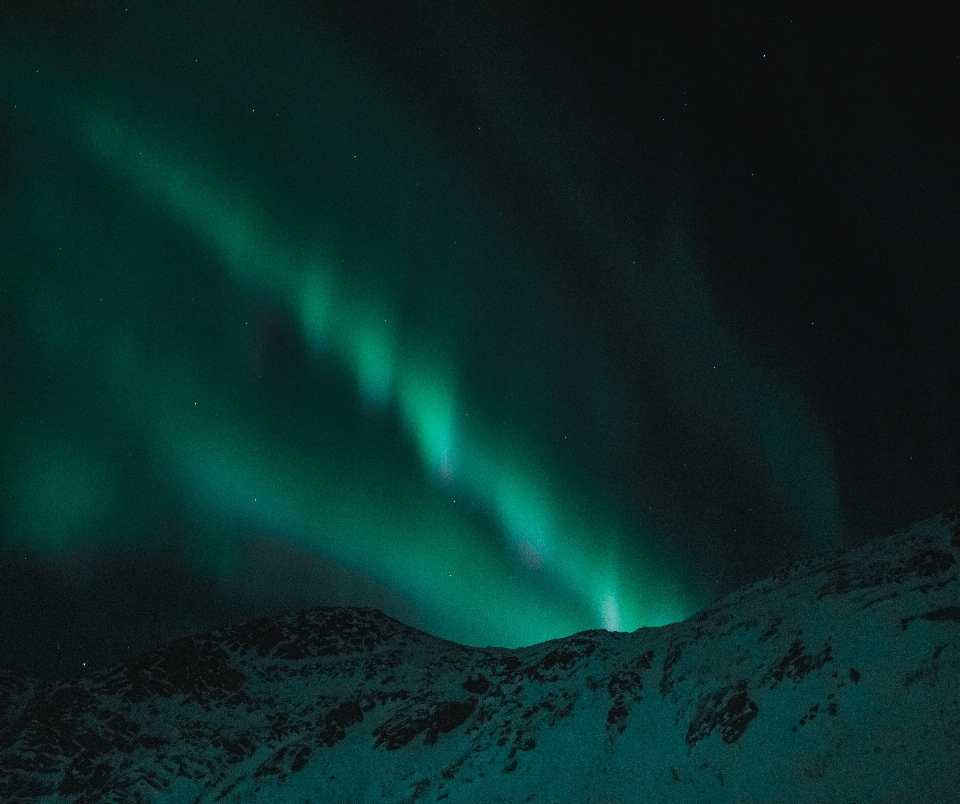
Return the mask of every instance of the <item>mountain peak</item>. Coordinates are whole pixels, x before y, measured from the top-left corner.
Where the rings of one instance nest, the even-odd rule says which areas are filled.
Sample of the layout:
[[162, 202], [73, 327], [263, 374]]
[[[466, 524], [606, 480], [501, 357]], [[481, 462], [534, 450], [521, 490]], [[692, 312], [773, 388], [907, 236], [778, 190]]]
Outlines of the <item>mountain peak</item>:
[[695, 801], [944, 801], [960, 786], [960, 586], [960, 529], [955, 511], [861, 546], [800, 562], [735, 592], [685, 622], [628, 633], [590, 631], [516, 650], [466, 647], [430, 636], [372, 609], [325, 607], [254, 621], [171, 643], [97, 676], [47, 685], [0, 675], [0, 799], [78, 802], [323, 801], [565, 802], [650, 800]]

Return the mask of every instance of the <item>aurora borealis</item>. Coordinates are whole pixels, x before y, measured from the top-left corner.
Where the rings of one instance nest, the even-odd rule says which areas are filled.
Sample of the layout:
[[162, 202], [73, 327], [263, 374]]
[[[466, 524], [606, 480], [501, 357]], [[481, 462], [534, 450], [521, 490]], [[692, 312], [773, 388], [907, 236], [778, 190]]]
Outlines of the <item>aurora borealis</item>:
[[[222, 619], [321, 603], [373, 604], [434, 634], [472, 644], [524, 645], [590, 628], [631, 629], [681, 620], [715, 596], [793, 559], [849, 541], [855, 531], [946, 501], [956, 424], [949, 410], [948, 329], [926, 335], [917, 374], [928, 379], [925, 408], [909, 426], [892, 418], [905, 407], [899, 389], [871, 409], [878, 439], [928, 437], [910, 451], [929, 464], [910, 482], [887, 460], [888, 486], [860, 487], [860, 461], [873, 445], [857, 441], [848, 419], [881, 389], [916, 380], [901, 373], [867, 388], [818, 367], [871, 363], [887, 344], [856, 332], [837, 276], [855, 269], [815, 264], [832, 243], [808, 250], [803, 234], [836, 225], [822, 205], [799, 221], [797, 188], [771, 193], [783, 205], [732, 233], [716, 234], [738, 190], [718, 191], [722, 177], [742, 167], [745, 187], [759, 170], [786, 187], [789, 170], [763, 161], [816, 161], [791, 141], [773, 158], [746, 146], [717, 158], [724, 135], [683, 110], [709, 107], [711, 89], [666, 59], [660, 84], [625, 85], [613, 96], [604, 71], [585, 72], [557, 57], [563, 31], [545, 30], [541, 11], [486, 4], [389, 6], [389, 12], [282, 4], [97, 4], [82, 8], [55, 3], [10, 13], [0, 38], [3, 192], [2, 214], [0, 537], [10, 616], [3, 636], [30, 641], [15, 666], [57, 663], [58, 672], [78, 672], [80, 656], [97, 663]], [[956, 223], [917, 256], [912, 240], [889, 236], [890, 263], [923, 256], [927, 272], [913, 286], [916, 299], [932, 292], [956, 242]], [[755, 303], [751, 295], [792, 281], [798, 290]], [[814, 195], [832, 187], [828, 166], [811, 179]], [[919, 180], [904, 161], [897, 176], [905, 193]], [[947, 220], [951, 197], [922, 201]], [[852, 241], [883, 233], [873, 222], [851, 232]]]

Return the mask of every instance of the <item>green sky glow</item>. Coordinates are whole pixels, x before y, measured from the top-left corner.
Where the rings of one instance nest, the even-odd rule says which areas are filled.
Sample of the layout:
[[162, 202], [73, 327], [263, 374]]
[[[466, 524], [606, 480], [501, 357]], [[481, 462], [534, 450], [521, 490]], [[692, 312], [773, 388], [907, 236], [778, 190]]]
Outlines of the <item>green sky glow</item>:
[[[624, 509], [603, 483], [561, 451], [519, 412], [548, 405], [536, 389], [557, 384], [546, 362], [518, 372], [513, 409], [482, 393], [465, 355], [476, 332], [499, 338], [499, 321], [478, 320], [468, 300], [472, 289], [505, 275], [549, 276], [552, 267], [533, 242], [499, 227], [496, 196], [480, 188], [446, 145], [332, 40], [301, 44], [322, 53], [308, 84], [290, 89], [293, 99], [251, 103], [243, 129], [232, 131], [226, 109], [200, 118], [154, 90], [148, 77], [106, 66], [77, 73], [42, 49], [4, 50], [1, 101], [26, 138], [37, 137], [18, 169], [17, 244], [7, 257], [4, 304], [19, 310], [39, 362], [95, 412], [45, 397], [32, 410], [26, 384], [13, 405], [18, 417], [16, 446], [4, 459], [12, 493], [4, 515], [14, 542], [53, 554], [92, 540], [132, 541], [159, 497], [173, 494], [194, 515], [197, 529], [188, 557], [212, 577], [228, 577], [237, 567], [239, 544], [217, 522], [296, 540], [337, 563], [364, 571], [417, 607], [430, 631], [461, 642], [519, 645], [598, 627], [630, 629], [683, 619], [703, 602], [685, 567], [641, 515]], [[796, 395], [760, 376], [713, 315], [699, 276], [693, 238], [676, 227], [686, 251], [644, 266], [633, 292], [636, 313], [651, 330], [672, 387], [665, 389], [703, 433], [721, 419], [742, 431], [744, 449], [769, 471], [769, 485], [785, 491], [813, 543], [824, 544], [839, 530], [839, 510], [826, 448]], [[285, 390], [262, 391], [263, 369], [255, 358], [258, 305], [269, 307], [292, 333], [293, 346], [266, 346]], [[134, 489], [124, 473], [134, 441], [164, 481], [164, 490]], [[526, 316], [559, 344], [563, 325], [535, 292]], [[547, 161], [542, 170], [559, 188], [579, 181]], [[584, 238], [610, 241], [604, 223], [583, 219]], [[87, 427], [106, 416], [114, 428], [102, 438]], [[269, 167], [289, 150], [296, 155], [281, 172]], [[612, 246], [599, 259], [620, 259]]]

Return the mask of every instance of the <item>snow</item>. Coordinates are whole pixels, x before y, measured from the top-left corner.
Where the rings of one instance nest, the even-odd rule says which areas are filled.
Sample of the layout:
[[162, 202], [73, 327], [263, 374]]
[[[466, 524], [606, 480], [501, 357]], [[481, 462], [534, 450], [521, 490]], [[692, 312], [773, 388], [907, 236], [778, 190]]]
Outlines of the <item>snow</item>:
[[262, 620], [177, 642], [94, 677], [45, 686], [0, 675], [0, 800], [30, 802], [465, 802], [789, 802], [934, 802], [954, 799], [960, 784], [960, 613], [960, 533], [955, 515], [943, 515], [849, 551], [808, 560], [736, 592], [685, 622], [628, 634], [592, 631], [517, 650], [463, 647], [414, 630], [372, 609], [317, 608], [284, 618]]

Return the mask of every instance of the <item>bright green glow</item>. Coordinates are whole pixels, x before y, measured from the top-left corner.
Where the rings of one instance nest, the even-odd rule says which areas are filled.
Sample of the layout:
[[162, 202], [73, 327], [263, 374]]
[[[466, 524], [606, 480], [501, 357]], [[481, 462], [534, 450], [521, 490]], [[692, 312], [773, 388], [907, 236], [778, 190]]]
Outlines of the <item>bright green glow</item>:
[[385, 403], [390, 400], [392, 390], [396, 359], [396, 340], [387, 318], [382, 315], [373, 303], [364, 307], [362, 312], [352, 317], [351, 325], [348, 329], [343, 355], [355, 372], [364, 397]]
[[[665, 600], [646, 591], [670, 583], [671, 571], [663, 564], [657, 577], [642, 572], [643, 563], [655, 558], [653, 548], [629, 572], [648, 581], [623, 590], [608, 580], [618, 572], [611, 551], [621, 538], [612, 528], [570, 502], [584, 495], [556, 477], [548, 487], [545, 471], [521, 448], [506, 445], [479, 422], [457, 421], [457, 399], [451, 371], [444, 369], [440, 345], [421, 339], [399, 360], [394, 316], [384, 293], [365, 291], [361, 282], [346, 283], [313, 256], [297, 261], [282, 234], [238, 199], [244, 193], [224, 191], [229, 182], [210, 184], [180, 167], [190, 160], [177, 160], [141, 143], [118, 140], [110, 133], [132, 128], [96, 118], [90, 143], [98, 158], [155, 199], [218, 250], [237, 280], [285, 299], [288, 309], [301, 315], [301, 327], [315, 346], [333, 351], [354, 374], [362, 397], [395, 408], [415, 439], [426, 474], [455, 485], [449, 492], [474, 500], [497, 517], [510, 548], [492, 567], [476, 545], [484, 543], [461, 522], [419, 526], [415, 517], [386, 523], [380, 510], [372, 523], [365, 520], [370, 507], [366, 494], [342, 487], [334, 497], [314, 499], [311, 511], [339, 510], [335, 518], [291, 513], [282, 526], [322, 535], [317, 547], [336, 560], [362, 567], [440, 611], [450, 599], [463, 596], [465, 577], [481, 578], [476, 598], [506, 600], [505, 607], [478, 605], [475, 616], [484, 616], [483, 633], [538, 607], [521, 586], [494, 581], [511, 573], [511, 562], [518, 561], [526, 572], [541, 576], [581, 612], [580, 628], [612, 625], [626, 629], [681, 619], [690, 610], [680, 599]], [[240, 487], [234, 494], [217, 494], [223, 505], [220, 515], [254, 517], [244, 485], [236, 480], [218, 487]], [[411, 528], [442, 527], [446, 542], [425, 551], [411, 549], [424, 537], [411, 535]], [[554, 623], [568, 618], [553, 608], [544, 625], [517, 631], [540, 639], [556, 633]], [[216, 478], [240, 471], [240, 455], [212, 459]], [[297, 490], [290, 490], [271, 509], [296, 510]], [[205, 458], [192, 471], [196, 484], [210, 468]], [[291, 475], [291, 462], [277, 458], [278, 474]], [[217, 456], [215, 445], [208, 445], [199, 454]], [[202, 433], [192, 433], [189, 444], [203, 443]], [[349, 516], [343, 516], [344, 500], [352, 498]], [[404, 533], [396, 547], [389, 534]], [[138, 157], [145, 149], [154, 156], [147, 160]], [[359, 540], [344, 534], [364, 534]]]
[[[184, 232], [202, 247], [211, 276], [223, 271], [228, 287], [269, 301], [291, 318], [315, 356], [331, 356], [353, 381], [356, 400], [392, 414], [408, 441], [397, 448], [366, 441], [352, 401], [317, 394], [316, 417], [297, 420], [295, 437], [278, 438], [258, 413], [246, 387], [170, 322], [160, 354], [131, 342], [122, 324], [110, 330], [86, 309], [70, 318], [54, 308], [72, 309], [65, 291], [22, 289], [37, 337], [46, 350], [83, 372], [170, 469], [170, 478], [206, 526], [194, 546], [193, 561], [214, 576], [227, 577], [239, 561], [227, 522], [297, 538], [333, 560], [369, 573], [419, 606], [433, 632], [461, 641], [521, 645], [591, 627], [632, 628], [683, 619], [700, 602], [686, 594], [683, 573], [661, 554], [642, 522], [620, 520], [616, 502], [575, 472], [545, 456], [549, 449], [495, 413], [478, 414], [460, 372], [455, 315], [422, 301], [450, 257], [432, 242], [474, 225], [472, 202], [426, 136], [358, 79], [312, 108], [326, 149], [342, 158], [320, 184], [315, 224], [289, 223], [259, 177], [235, 167], [194, 121], [178, 126], [173, 113], [147, 118], [116, 84], [92, 81], [71, 84], [45, 67], [40, 79], [17, 71], [29, 58], [7, 51], [2, 85], [32, 128], [67, 142], [107, 180], [119, 183], [150, 233]], [[798, 408], [759, 381], [711, 313], [688, 253], [668, 259], [662, 286], [640, 287], [638, 306], [652, 323], [676, 386], [670, 389], [705, 430], [710, 424], [703, 397], [720, 399], [749, 430], [778, 482], [790, 490], [812, 533], [830, 533], [837, 517], [829, 467]], [[66, 450], [51, 459], [46, 440], [38, 437], [22, 457], [15, 519], [23, 538], [58, 551], [99, 525], [119, 488], [108, 459]], [[413, 190], [399, 181], [406, 163], [417, 165], [437, 196], [428, 215], [412, 224], [429, 247], [414, 288], [403, 287], [405, 257], [393, 242], [406, 220], [380, 231], [361, 213], [352, 218], [341, 208], [395, 203]], [[148, 257], [132, 245], [101, 253], [73, 252], [93, 274], [113, 275], [118, 297], [104, 319], [151, 310], [125, 265]], [[347, 78], [327, 64], [314, 77], [320, 87], [340, 87]], [[142, 267], [142, 274], [176, 269], [159, 261]], [[618, 240], [600, 231], [597, 241]]]
[[452, 381], [438, 376], [438, 372], [423, 364], [418, 359], [407, 360], [398, 392], [404, 416], [414, 435], [419, 449], [422, 462], [433, 475], [447, 483], [458, 475], [458, 463], [456, 422], [457, 414]]
[[[239, 518], [279, 532], [293, 533], [339, 562], [364, 568], [429, 609], [445, 614], [438, 631], [449, 638], [467, 639], [476, 634], [498, 634], [506, 643], [519, 644], [547, 639], [560, 628], [576, 630], [589, 621], [588, 613], [554, 595], [543, 595], [511, 572], [509, 556], [485, 546], [490, 541], [481, 526], [457, 515], [453, 507], [438, 500], [421, 503], [432, 491], [411, 472], [408, 480], [390, 476], [392, 487], [371, 488], [315, 455], [269, 443], [248, 435], [256, 429], [225, 407], [195, 413], [187, 401], [192, 394], [183, 389], [181, 399], [170, 398], [163, 407], [169, 414], [153, 418], [158, 440], [180, 465], [185, 491], [195, 496], [196, 504], [224, 519]], [[371, 477], [376, 456], [360, 457], [357, 475]], [[169, 416], [170, 409], [184, 412], [178, 420]], [[144, 412], [156, 409], [144, 398]], [[452, 601], [468, 601], [451, 607]]]

